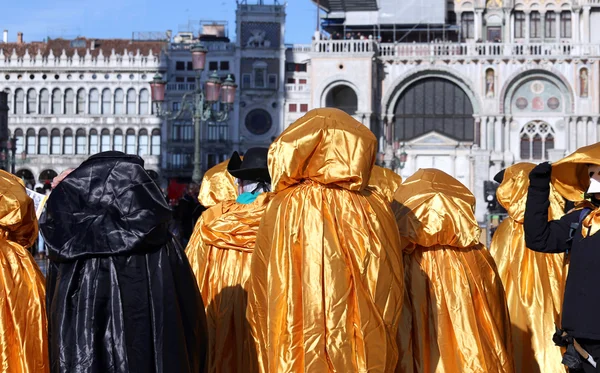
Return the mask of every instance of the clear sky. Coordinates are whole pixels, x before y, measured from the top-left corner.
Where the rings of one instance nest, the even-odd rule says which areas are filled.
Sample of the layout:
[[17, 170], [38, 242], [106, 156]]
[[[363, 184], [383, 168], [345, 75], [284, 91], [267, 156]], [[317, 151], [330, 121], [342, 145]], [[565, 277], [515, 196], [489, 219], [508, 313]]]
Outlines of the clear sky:
[[[191, 1], [155, 0], [0, 0], [2, 4], [0, 15], [0, 31], [5, 29], [9, 30], [9, 41], [15, 42], [17, 32], [24, 32], [24, 41], [40, 41], [47, 37], [56, 38], [73, 38], [77, 36], [100, 38], [130, 38], [133, 32], [163, 32], [170, 29], [174, 34], [190, 21], [209, 20], [225, 20], [229, 22], [229, 37], [235, 39], [235, 0], [195, 0]], [[310, 43], [316, 24], [316, 6], [309, 0], [287, 0], [286, 43]], [[256, 4], [259, 0], [248, 0], [249, 4]], [[264, 0], [266, 4], [271, 4], [275, 0]], [[278, 0], [282, 5], [286, 0]]]

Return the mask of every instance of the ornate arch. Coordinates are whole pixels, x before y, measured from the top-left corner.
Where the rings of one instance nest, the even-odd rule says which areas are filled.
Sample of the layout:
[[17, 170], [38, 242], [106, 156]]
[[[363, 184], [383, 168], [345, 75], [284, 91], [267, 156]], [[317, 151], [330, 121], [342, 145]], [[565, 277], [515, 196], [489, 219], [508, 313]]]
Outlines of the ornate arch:
[[473, 85], [470, 80], [453, 70], [443, 67], [439, 67], [433, 68], [427, 67], [414, 70], [394, 80], [384, 95], [382, 101], [382, 113], [387, 116], [393, 117], [395, 108], [402, 94], [412, 83], [425, 78], [440, 78], [448, 80], [454, 83], [462, 89], [467, 95], [470, 100], [473, 107], [474, 114], [477, 115], [482, 111], [482, 105], [479, 98], [474, 92]]
[[358, 107], [357, 112], [361, 112], [364, 111], [364, 106], [367, 101], [363, 91], [359, 89], [357, 85], [348, 79], [349, 78], [345, 75], [338, 74], [327, 79], [320, 84], [319, 89], [315, 92], [320, 92], [319, 99], [319, 107], [326, 107], [326, 100], [327, 96], [332, 89], [337, 86], [342, 85], [346, 85], [354, 90], [358, 100]]
[[557, 86], [569, 101], [569, 105], [566, 105], [567, 113], [573, 113], [575, 108], [575, 96], [573, 88], [566, 78], [559, 72], [553, 68], [549, 69], [540, 68], [530, 69], [526, 67], [522, 67], [519, 71], [516, 72], [508, 78], [502, 88], [498, 97], [500, 101], [499, 104], [499, 110], [500, 114], [506, 114], [506, 107], [510, 107], [510, 103], [509, 101], [514, 93], [521, 85], [530, 80], [538, 78], [544, 78], [549, 80]]

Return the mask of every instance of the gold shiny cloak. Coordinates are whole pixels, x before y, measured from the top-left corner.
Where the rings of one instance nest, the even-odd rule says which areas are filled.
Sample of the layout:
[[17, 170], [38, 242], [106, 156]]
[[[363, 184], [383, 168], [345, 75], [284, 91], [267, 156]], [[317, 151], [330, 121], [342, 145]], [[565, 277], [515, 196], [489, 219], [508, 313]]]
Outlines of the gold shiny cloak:
[[421, 169], [405, 181], [396, 194], [394, 208], [401, 237], [408, 242], [404, 254], [406, 297], [398, 337], [401, 360], [395, 372], [444, 373], [462, 373], [513, 372], [510, 332], [510, 323], [504, 291], [494, 262], [486, 248], [479, 242], [480, 229], [474, 215], [475, 197], [460, 182], [439, 170]]
[[256, 372], [256, 354], [246, 318], [247, 292], [247, 283], [250, 276], [250, 263], [255, 244], [258, 227], [270, 198], [271, 193], [262, 193], [253, 203], [245, 205], [231, 201], [223, 202], [212, 207], [204, 212], [186, 249], [186, 254], [193, 264], [193, 268], [206, 309], [207, 323], [209, 333], [208, 356], [208, 372], [215, 373]]
[[22, 373], [49, 372], [47, 336], [47, 324], [45, 304], [45, 280], [33, 258], [27, 249], [35, 242], [38, 236], [38, 225], [33, 201], [27, 196], [25, 188], [21, 180], [10, 174], [0, 171], [0, 259], [0, 372]]
[[260, 372], [294, 372], [315, 373], [338, 372], [393, 372], [397, 359], [396, 334], [403, 296], [403, 270], [400, 241], [394, 219], [385, 196], [377, 191], [378, 186], [368, 187], [376, 150], [376, 138], [367, 128], [342, 111], [335, 109], [318, 109], [310, 112], [285, 130], [270, 147], [268, 163], [275, 195], [268, 207], [260, 226], [252, 264], [249, 294], [248, 317], [257, 346]]
[[562, 196], [571, 201], [578, 202], [584, 200], [583, 195], [589, 187], [590, 182], [590, 178], [587, 167], [588, 164], [600, 165], [600, 142], [580, 148], [570, 155], [552, 164], [552, 185]]
[[[503, 180], [497, 191], [497, 200], [508, 211], [508, 216], [500, 225], [494, 234], [490, 248], [490, 252], [496, 263], [505, 289], [512, 326], [512, 339], [514, 351], [515, 371], [519, 373], [564, 373], [567, 369], [561, 364], [562, 356], [561, 349], [554, 344], [552, 340], [556, 325], [560, 326], [560, 313], [567, 270], [565, 266], [565, 255], [539, 253], [528, 249], [525, 245], [524, 230], [523, 226], [527, 193], [529, 185], [529, 174], [535, 165], [528, 163], [518, 163], [506, 169]], [[553, 188], [550, 197], [549, 220], [560, 219], [564, 214], [564, 200]]]

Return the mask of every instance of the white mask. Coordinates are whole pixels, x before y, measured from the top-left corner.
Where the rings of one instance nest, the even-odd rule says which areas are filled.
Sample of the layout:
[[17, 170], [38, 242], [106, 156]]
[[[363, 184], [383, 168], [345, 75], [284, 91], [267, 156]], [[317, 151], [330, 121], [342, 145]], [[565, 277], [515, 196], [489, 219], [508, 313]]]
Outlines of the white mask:
[[600, 166], [598, 165], [592, 165], [588, 166], [588, 173], [590, 177], [590, 185], [587, 191], [588, 194], [600, 193]]

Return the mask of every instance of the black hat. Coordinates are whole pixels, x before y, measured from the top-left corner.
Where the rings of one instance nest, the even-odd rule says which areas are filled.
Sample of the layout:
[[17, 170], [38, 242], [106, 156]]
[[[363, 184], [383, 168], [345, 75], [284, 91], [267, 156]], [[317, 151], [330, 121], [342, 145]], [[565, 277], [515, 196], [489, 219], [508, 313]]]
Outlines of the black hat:
[[504, 170], [502, 170], [495, 175], [493, 179], [495, 181], [498, 183], [502, 183], [504, 176], [505, 172], [505, 168]]
[[271, 180], [269, 173], [267, 164], [268, 148], [255, 147], [248, 149], [244, 155], [243, 160], [240, 157], [237, 151], [232, 154], [227, 167], [229, 173], [236, 178], [243, 180], [270, 182]]

